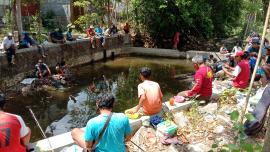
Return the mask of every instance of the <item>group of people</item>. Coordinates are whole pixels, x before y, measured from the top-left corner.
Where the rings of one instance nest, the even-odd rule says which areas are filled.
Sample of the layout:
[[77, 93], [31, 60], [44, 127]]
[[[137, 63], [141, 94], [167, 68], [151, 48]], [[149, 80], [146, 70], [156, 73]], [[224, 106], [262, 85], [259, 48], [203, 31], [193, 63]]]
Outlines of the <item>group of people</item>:
[[[124, 114], [118, 113], [114, 113], [113, 110], [115, 99], [112, 94], [107, 93], [99, 96], [96, 102], [96, 105], [99, 111], [99, 115], [89, 120], [85, 130], [77, 128], [73, 129], [71, 133], [72, 137], [77, 145], [89, 151], [95, 150], [96, 151], [110, 151], [115, 148], [119, 151], [125, 151], [125, 142], [131, 138], [131, 129], [128, 118]], [[134, 113], [142, 113], [149, 116], [158, 115], [162, 112], [162, 107], [163, 95], [158, 83], [151, 80], [151, 69], [147, 67], [141, 68], [139, 77], [142, 82], [138, 86], [138, 105], [125, 111], [125, 113], [133, 114]], [[184, 96], [187, 100], [191, 98], [196, 97], [202, 100], [209, 101], [212, 95], [212, 82], [215, 74], [210, 66], [208, 66], [203, 56], [198, 55], [192, 58], [192, 62], [196, 71], [194, 78], [195, 79], [195, 83], [192, 89], [178, 93], [179, 96]], [[233, 57], [236, 63], [237, 63], [235, 67], [229, 67], [229, 65], [224, 65], [222, 69], [226, 75], [232, 79], [231, 81], [232, 87], [241, 88], [246, 88], [249, 82], [250, 68], [248, 57], [243, 51], [238, 51]], [[24, 125], [22, 120], [20, 117], [5, 113], [0, 111], [0, 115], [0, 119], [8, 117], [20, 124], [18, 125], [0, 125], [0, 129], [2, 127], [13, 129], [12, 136], [16, 136], [15, 140], [10, 141], [10, 144], [5, 144], [6, 149], [10, 150], [15, 147], [10, 145], [21, 145], [25, 146], [29, 142], [30, 134], [30, 130]], [[40, 60], [36, 66], [37, 68], [37, 77], [43, 77], [50, 74], [49, 67]], [[8, 132], [0, 132], [5, 136], [0, 136], [0, 143], [4, 143], [9, 136]], [[2, 110], [2, 107], [0, 103], [0, 110]], [[22, 145], [21, 141], [25, 141]]]
[[[247, 76], [248, 74], [248, 78], [249, 80], [252, 73], [253, 73], [258, 56], [261, 40], [260, 36], [255, 32], [254, 32], [248, 37], [247, 42], [248, 42], [244, 50], [242, 49], [241, 42], [237, 42], [237, 44], [230, 53], [227, 51], [228, 60], [224, 62], [230, 63], [229, 64], [229, 70], [224, 70], [225, 73], [231, 77], [233, 76], [228, 71], [232, 71], [236, 72], [234, 74], [238, 73], [239, 71], [239, 66], [235, 66], [235, 63], [239, 62], [233, 59], [236, 56], [241, 56], [242, 58], [241, 62], [246, 62], [245, 64], [249, 63], [249, 71], [246, 71]], [[270, 79], [270, 48], [269, 43], [267, 39], [265, 39], [264, 42], [262, 50], [262, 57], [260, 62], [259, 67], [256, 72], [256, 76], [255, 81], [260, 81], [263, 86], [267, 85]], [[244, 65], [239, 64], [242, 66]], [[248, 84], [247, 82], [244, 83]]]
[[[48, 34], [48, 36], [44, 35], [41, 36], [43, 36], [45, 40], [44, 42], [40, 42], [40, 41], [37, 37], [37, 33], [32, 33], [30, 36], [30, 34], [26, 32], [21, 32], [19, 42], [15, 42], [14, 37], [12, 33], [8, 33], [8, 35], [4, 38], [2, 43], [3, 49], [7, 56], [7, 60], [9, 65], [11, 65], [15, 64], [15, 58], [16, 50], [19, 49], [34, 47], [37, 47], [39, 52], [44, 59], [47, 55], [44, 46], [50, 42], [52, 43], [63, 44], [67, 41], [72, 41], [76, 40], [72, 33], [74, 27], [70, 26], [64, 36], [63, 32], [60, 27], [56, 29]], [[92, 25], [86, 30], [87, 37], [88, 39], [89, 37], [92, 48], [94, 48], [97, 46], [104, 46], [105, 44], [105, 37], [117, 34], [118, 32], [117, 26], [113, 23], [107, 30], [103, 30], [98, 24], [95, 29]], [[125, 24], [123, 31], [124, 29], [125, 33], [129, 33], [130, 27], [128, 23]]]
[[66, 84], [66, 81], [69, 77], [70, 79], [70, 73], [64, 60], [62, 58], [61, 62], [57, 63], [55, 67], [55, 72], [52, 76], [52, 73], [50, 69], [47, 64], [44, 63], [42, 59], [39, 59], [37, 65], [36, 63], [35, 68], [34, 77], [35, 77], [41, 80], [51, 80], [53, 86], [55, 86], [57, 88], [61, 86]]
[[95, 48], [97, 46], [104, 46], [105, 44], [105, 37], [108, 36], [112, 36], [118, 33], [118, 30], [116, 25], [114, 24], [112, 24], [111, 27], [110, 27], [105, 30], [99, 25], [98, 24], [95, 28], [93, 25], [90, 25], [88, 29], [86, 30], [87, 38], [91, 39], [90, 40], [90, 41], [92, 48]]

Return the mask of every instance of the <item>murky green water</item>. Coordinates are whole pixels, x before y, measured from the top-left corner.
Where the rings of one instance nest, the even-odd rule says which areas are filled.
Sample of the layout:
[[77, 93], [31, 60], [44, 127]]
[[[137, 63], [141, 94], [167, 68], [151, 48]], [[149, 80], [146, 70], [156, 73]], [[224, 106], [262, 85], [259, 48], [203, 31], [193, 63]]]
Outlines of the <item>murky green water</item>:
[[98, 85], [104, 81], [103, 74], [109, 82], [118, 82], [118, 90], [116, 94], [117, 98], [117, 102], [113, 111], [122, 112], [126, 109], [136, 105], [138, 101], [137, 98], [137, 86], [140, 82], [138, 78], [138, 69], [143, 66], [149, 66], [152, 70], [152, 79], [160, 84], [165, 100], [176, 94], [178, 92], [187, 89], [189, 84], [177, 81], [172, 77], [176, 74], [180, 74], [192, 72], [192, 66], [190, 62], [186, 60], [173, 59], [153, 58], [129, 57], [125, 57], [123, 58], [118, 58], [113, 61], [108, 61], [105, 63], [100, 62], [93, 65], [88, 65], [86, 66], [73, 68], [72, 71], [75, 75], [76, 79], [73, 86], [64, 90], [51, 90], [47, 92], [40, 92], [32, 96], [24, 97], [19, 94], [12, 99], [11, 99], [7, 106], [7, 111], [13, 113], [21, 115], [27, 124], [32, 130], [32, 142], [43, 138], [27, 108], [27, 106], [31, 107], [44, 130], [54, 121], [62, 118], [67, 112], [67, 103], [69, 99], [69, 95], [75, 96], [79, 93], [86, 90], [87, 86], [92, 82]]

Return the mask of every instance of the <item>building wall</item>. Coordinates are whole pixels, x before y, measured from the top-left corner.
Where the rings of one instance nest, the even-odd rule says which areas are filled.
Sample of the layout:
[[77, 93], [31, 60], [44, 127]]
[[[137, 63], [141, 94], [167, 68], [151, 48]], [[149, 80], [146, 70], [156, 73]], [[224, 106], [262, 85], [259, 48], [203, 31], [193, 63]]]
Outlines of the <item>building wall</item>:
[[10, 0], [0, 0], [0, 17], [3, 17], [5, 13], [4, 14], [5, 10], [5, 7], [9, 5], [10, 4]]
[[4, 15], [5, 7], [4, 5], [0, 5], [0, 17], [1, 19]]
[[41, 4], [41, 8], [42, 14], [46, 14], [46, 12], [51, 10], [56, 14], [57, 18], [60, 22], [64, 24], [68, 24], [70, 22], [71, 14], [71, 0], [43, 0], [45, 1]]

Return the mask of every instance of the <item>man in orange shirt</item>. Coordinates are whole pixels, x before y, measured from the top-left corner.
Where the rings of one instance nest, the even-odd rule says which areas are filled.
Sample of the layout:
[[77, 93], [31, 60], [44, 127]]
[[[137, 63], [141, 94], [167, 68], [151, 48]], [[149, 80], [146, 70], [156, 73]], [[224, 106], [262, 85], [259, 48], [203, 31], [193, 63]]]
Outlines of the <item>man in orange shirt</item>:
[[139, 111], [142, 108], [144, 114], [147, 115], [151, 115], [158, 114], [162, 109], [162, 99], [163, 95], [160, 88], [159, 84], [157, 82], [151, 81], [149, 79], [151, 75], [151, 69], [147, 68], [148, 67], [144, 67], [140, 69], [140, 78], [143, 82], [138, 85], [138, 90], [139, 104], [136, 106], [130, 109], [126, 110], [126, 113], [135, 113]]

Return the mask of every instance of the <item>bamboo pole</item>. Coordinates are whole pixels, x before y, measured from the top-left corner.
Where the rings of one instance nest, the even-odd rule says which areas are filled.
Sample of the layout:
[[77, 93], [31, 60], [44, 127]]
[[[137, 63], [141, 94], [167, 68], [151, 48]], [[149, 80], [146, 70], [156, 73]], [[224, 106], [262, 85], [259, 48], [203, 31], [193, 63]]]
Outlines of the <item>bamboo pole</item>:
[[[268, 25], [270, 10], [270, 5], [268, 5], [268, 10], [267, 13], [264, 25], [263, 33], [262, 38], [260, 45], [260, 47], [257, 60], [256, 63], [252, 76], [248, 91], [248, 92], [245, 103], [244, 108], [243, 110], [242, 108], [241, 119], [240, 117], [240, 122], [243, 123], [245, 113], [246, 113], [247, 108], [251, 92], [254, 81], [256, 74], [256, 72], [258, 68], [261, 58], [262, 52], [262, 48], [264, 43], [266, 31]], [[270, 0], [269, 0], [268, 4], [270, 3]]]

